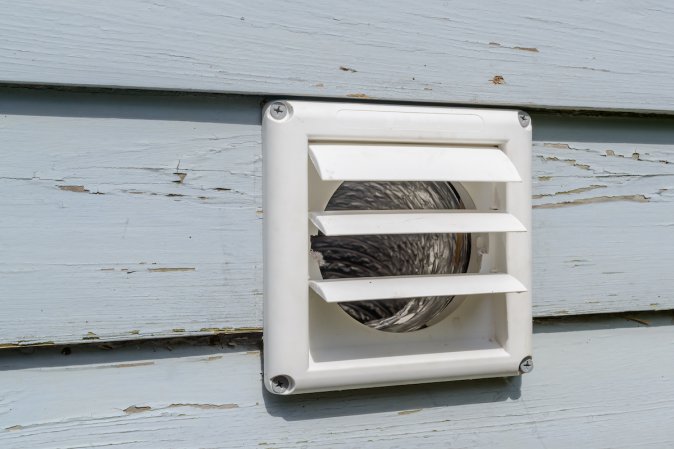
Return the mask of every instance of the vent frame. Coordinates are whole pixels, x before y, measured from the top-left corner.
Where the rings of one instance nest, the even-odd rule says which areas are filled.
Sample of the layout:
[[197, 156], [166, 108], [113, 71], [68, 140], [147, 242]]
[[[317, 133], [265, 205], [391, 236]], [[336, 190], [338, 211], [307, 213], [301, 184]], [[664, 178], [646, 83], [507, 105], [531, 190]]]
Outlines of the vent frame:
[[[264, 385], [273, 393], [284, 394], [470, 378], [518, 375], [520, 362], [531, 353], [531, 123], [522, 128], [517, 111], [458, 108], [401, 106], [358, 103], [340, 103], [285, 100], [286, 114], [280, 118], [272, 116], [270, 105], [265, 106], [262, 119], [264, 216]], [[501, 206], [527, 231], [505, 232], [497, 245], [491, 240], [492, 233], [474, 233], [474, 243], [479, 236], [489, 235], [488, 246], [503, 252], [509, 272], [527, 291], [503, 293], [499, 298], [455, 299], [454, 313], [427, 329], [406, 334], [392, 334], [370, 329], [345, 315], [336, 303], [327, 304], [311, 289], [310, 282], [316, 283], [318, 266], [310, 257], [310, 236], [319, 231], [311, 220], [311, 212], [317, 214], [343, 180], [329, 179], [321, 181], [311, 146], [356, 147], [405, 148], [493, 148], [504, 153], [519, 175], [520, 181], [510, 178], [508, 182], [485, 182], [484, 178], [450, 179], [468, 192], [476, 203], [485, 204], [484, 197], [500, 197]], [[456, 332], [458, 320], [472, 320], [492, 320], [494, 345], [471, 342], [478, 337], [468, 332]], [[280, 392], [271, 381], [279, 376], [291, 378], [292, 388]], [[354, 338], [341, 337], [340, 328]], [[493, 185], [493, 193], [486, 192], [486, 185]], [[488, 301], [501, 301], [499, 305], [490, 305]], [[368, 350], [353, 349], [360, 344]], [[333, 345], [331, 338], [341, 341]]]

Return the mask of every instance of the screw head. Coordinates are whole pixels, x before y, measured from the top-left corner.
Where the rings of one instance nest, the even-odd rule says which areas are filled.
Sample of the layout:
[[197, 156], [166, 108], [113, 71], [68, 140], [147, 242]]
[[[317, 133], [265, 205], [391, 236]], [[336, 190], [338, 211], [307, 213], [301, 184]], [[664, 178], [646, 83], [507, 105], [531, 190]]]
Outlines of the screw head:
[[270, 379], [270, 383], [272, 391], [277, 394], [282, 394], [286, 392], [290, 387], [290, 378], [284, 375], [280, 375], [274, 377]]
[[274, 102], [270, 107], [270, 113], [271, 117], [277, 120], [280, 120], [286, 117], [288, 110], [287, 106], [283, 103], [279, 102]]
[[519, 366], [519, 369], [521, 373], [528, 373], [532, 372], [534, 367], [532, 358], [533, 357], [529, 356], [524, 358], [521, 362]]
[[530, 117], [527, 113], [523, 111], [519, 111], [518, 113], [518, 117], [520, 124], [523, 128], [525, 128], [529, 125], [531, 121]]

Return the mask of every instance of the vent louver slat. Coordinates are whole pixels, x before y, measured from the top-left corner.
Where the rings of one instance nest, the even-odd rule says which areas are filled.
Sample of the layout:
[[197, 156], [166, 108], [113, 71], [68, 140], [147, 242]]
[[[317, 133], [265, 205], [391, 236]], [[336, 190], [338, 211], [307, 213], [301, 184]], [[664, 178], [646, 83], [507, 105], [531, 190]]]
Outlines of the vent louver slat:
[[449, 181], [472, 182], [519, 182], [521, 178], [517, 170], [509, 158], [500, 149], [493, 147], [466, 147], [423, 145], [406, 145], [342, 144], [309, 143], [310, 157], [322, 180], [358, 181]]
[[390, 277], [337, 279], [317, 281], [309, 281], [309, 285], [321, 298], [330, 303], [372, 300], [380, 300], [409, 298], [421, 296], [442, 296], [469, 295], [503, 293], [518, 293], [527, 291], [526, 287], [513, 276], [506, 274], [456, 274], [449, 275], [400, 276]]
[[418, 234], [423, 233], [522, 232], [527, 230], [517, 218], [510, 214], [499, 212], [482, 212], [459, 210], [429, 210], [425, 211], [411, 210], [399, 210], [397, 211], [350, 211], [314, 212], [310, 213], [310, 220], [325, 236], [363, 235], [374, 234]]

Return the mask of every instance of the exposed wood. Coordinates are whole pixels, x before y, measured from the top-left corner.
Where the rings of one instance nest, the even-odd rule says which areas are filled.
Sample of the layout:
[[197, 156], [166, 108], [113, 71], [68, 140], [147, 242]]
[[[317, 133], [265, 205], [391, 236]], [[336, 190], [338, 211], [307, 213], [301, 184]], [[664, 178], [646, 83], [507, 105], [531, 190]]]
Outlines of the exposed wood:
[[420, 9], [417, 3], [401, 0], [378, 3], [355, 1], [242, 2], [215, 0], [159, 0], [148, 3], [129, 0], [70, 2], [67, 8], [48, 0], [25, 0], [9, 4], [0, 16], [0, 80], [5, 82], [261, 94], [484, 104], [674, 112], [674, 51], [671, 45], [674, 8], [666, 1], [628, 2], [542, 1], [478, 2], [462, 0], [427, 3]]
[[[0, 146], [4, 160], [0, 167], [0, 251], [1, 292], [0, 344], [50, 344], [242, 331], [262, 325], [261, 187], [260, 112], [258, 98], [40, 92], [20, 89], [0, 91]], [[674, 257], [674, 215], [674, 120], [641, 118], [599, 118], [534, 115], [534, 314], [540, 316], [674, 308], [674, 279], [670, 272]]]
[[75, 350], [69, 355], [43, 353], [8, 355], [0, 359], [0, 446], [8, 449], [45, 446], [68, 448], [111, 445], [129, 448], [184, 447], [215, 447], [219, 448], [268, 447], [278, 448], [353, 447], [405, 448], [418, 446], [464, 448], [646, 448], [658, 449], [674, 445], [674, 377], [674, 358], [662, 356], [674, 352], [674, 327], [669, 316], [639, 316], [651, 322], [650, 327], [622, 319], [557, 322], [547, 321], [534, 327], [534, 371], [520, 378], [456, 382], [285, 397], [269, 396], [261, 385], [259, 352], [253, 347], [146, 347], [99, 351]]

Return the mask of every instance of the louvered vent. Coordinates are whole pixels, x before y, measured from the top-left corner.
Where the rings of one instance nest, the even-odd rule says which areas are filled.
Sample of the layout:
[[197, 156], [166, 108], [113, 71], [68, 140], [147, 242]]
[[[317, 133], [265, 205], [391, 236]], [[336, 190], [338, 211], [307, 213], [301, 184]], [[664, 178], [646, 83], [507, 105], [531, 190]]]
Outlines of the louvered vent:
[[[277, 102], [265, 111], [263, 126], [265, 206], [265, 385], [276, 394], [439, 380], [517, 374], [520, 362], [530, 354], [531, 315], [530, 294], [530, 152], [531, 126], [519, 112], [297, 102]], [[425, 195], [428, 184], [437, 192], [454, 192], [462, 208], [379, 207], [377, 201], [394, 189], [404, 205], [407, 192]], [[394, 319], [357, 323], [339, 308], [358, 318], [348, 304], [376, 304], [384, 301], [394, 301], [409, 313], [396, 315]], [[383, 242], [391, 242], [388, 264], [403, 264], [413, 275], [378, 275], [396, 270], [372, 270], [361, 265], [384, 263], [368, 252]], [[395, 236], [434, 235], [450, 240], [449, 249], [436, 253], [423, 237], [405, 250]], [[343, 241], [344, 260], [331, 261], [341, 269], [328, 277], [321, 248], [330, 251], [333, 242]], [[375, 189], [353, 189], [338, 210], [327, 210], [332, 196], [341, 188], [360, 185]], [[454, 265], [443, 271], [433, 267], [446, 265], [448, 257]], [[415, 321], [413, 305], [426, 321]], [[348, 266], [355, 259], [362, 261], [360, 267]], [[322, 238], [323, 245], [312, 244], [312, 238]], [[378, 330], [415, 331], [394, 334]]]

